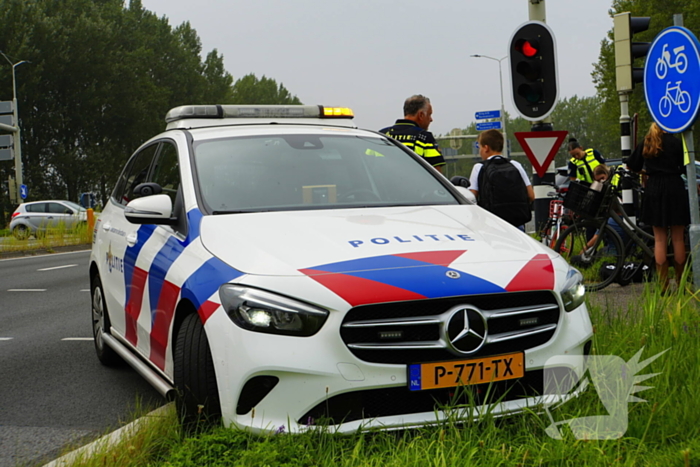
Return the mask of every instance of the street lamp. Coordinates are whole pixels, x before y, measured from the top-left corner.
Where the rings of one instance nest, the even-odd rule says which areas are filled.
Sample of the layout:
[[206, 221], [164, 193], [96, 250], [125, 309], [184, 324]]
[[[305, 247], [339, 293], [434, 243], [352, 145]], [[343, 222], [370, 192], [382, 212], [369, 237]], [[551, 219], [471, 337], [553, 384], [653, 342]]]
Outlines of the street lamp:
[[509, 156], [509, 152], [507, 135], [506, 126], [506, 117], [504, 105], [503, 90], [502, 74], [501, 65], [502, 61], [508, 58], [508, 56], [498, 59], [494, 57], [477, 54], [474, 54], [469, 57], [478, 58], [484, 58], [492, 60], [498, 62], [499, 70], [500, 91], [501, 105], [501, 116], [503, 135], [504, 135], [505, 147], [506, 156]]
[[18, 116], [18, 111], [16, 85], [15, 68], [20, 65], [29, 62], [25, 60], [20, 61], [13, 64], [11, 60], [2, 52], [0, 50], [0, 53], [12, 67], [13, 100], [13, 117], [15, 129], [15, 140], [13, 143], [15, 150], [15, 179], [17, 202], [21, 204], [21, 188], [23, 184], [21, 152], [21, 139]]

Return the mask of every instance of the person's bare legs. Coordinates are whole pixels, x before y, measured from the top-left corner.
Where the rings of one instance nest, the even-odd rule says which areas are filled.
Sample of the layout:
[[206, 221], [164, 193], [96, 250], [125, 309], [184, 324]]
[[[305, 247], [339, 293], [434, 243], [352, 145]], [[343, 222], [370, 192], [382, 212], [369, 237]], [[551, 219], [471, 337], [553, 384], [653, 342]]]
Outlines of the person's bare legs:
[[685, 227], [681, 225], [671, 226], [671, 239], [674, 255], [674, 263], [676, 283], [680, 285], [681, 278], [684, 272], [686, 260], [685, 241], [684, 234], [685, 236]]
[[666, 291], [668, 287], [668, 272], [667, 249], [668, 236], [666, 227], [661, 227], [653, 226], [654, 238], [655, 245], [654, 249], [657, 273], [662, 292]]

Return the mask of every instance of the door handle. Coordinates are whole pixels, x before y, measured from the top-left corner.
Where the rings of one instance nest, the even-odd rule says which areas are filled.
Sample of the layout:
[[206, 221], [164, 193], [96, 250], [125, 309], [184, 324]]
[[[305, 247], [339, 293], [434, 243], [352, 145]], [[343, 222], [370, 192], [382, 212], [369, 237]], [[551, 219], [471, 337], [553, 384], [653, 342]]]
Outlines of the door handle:
[[111, 229], [111, 223], [107, 222], [105, 223], [103, 223], [102, 226], [103, 230], [108, 231]]
[[133, 246], [137, 241], [137, 235], [134, 231], [126, 236], [126, 241], [129, 246]]

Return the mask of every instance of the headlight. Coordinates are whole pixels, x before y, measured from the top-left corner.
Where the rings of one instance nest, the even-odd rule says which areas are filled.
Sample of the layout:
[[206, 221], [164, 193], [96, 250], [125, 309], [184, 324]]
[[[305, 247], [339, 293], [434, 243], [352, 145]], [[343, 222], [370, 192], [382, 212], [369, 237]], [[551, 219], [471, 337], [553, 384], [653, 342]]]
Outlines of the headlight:
[[567, 277], [564, 289], [561, 294], [562, 301], [565, 309], [568, 312], [573, 310], [580, 306], [585, 301], [585, 288], [582, 282], [583, 278], [582, 274], [577, 270], [571, 267], [567, 273]]
[[328, 311], [317, 307], [275, 294], [257, 289], [229, 284], [225, 284], [220, 288], [219, 292], [222, 305], [233, 322], [244, 329], [258, 332], [306, 337], [315, 334], [323, 325], [328, 315]]

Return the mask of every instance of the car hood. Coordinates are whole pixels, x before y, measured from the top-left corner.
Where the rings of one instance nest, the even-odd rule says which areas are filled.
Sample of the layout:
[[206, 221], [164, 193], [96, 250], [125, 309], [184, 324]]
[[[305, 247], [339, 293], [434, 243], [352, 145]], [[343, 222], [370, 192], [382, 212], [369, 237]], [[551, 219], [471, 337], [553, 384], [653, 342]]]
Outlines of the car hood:
[[393, 275], [406, 275], [418, 280], [427, 274], [457, 275], [461, 272], [505, 287], [519, 276], [526, 276], [533, 271], [547, 271], [547, 284], [540, 284], [537, 288], [553, 288], [553, 259], [560, 258], [556, 254], [527, 235], [477, 206], [456, 205], [439, 207], [408, 207], [280, 212], [204, 216], [201, 221], [201, 239], [203, 246], [215, 256], [244, 274], [283, 276], [359, 275], [368, 278], [378, 275], [386, 277], [389, 270], [394, 270]]

